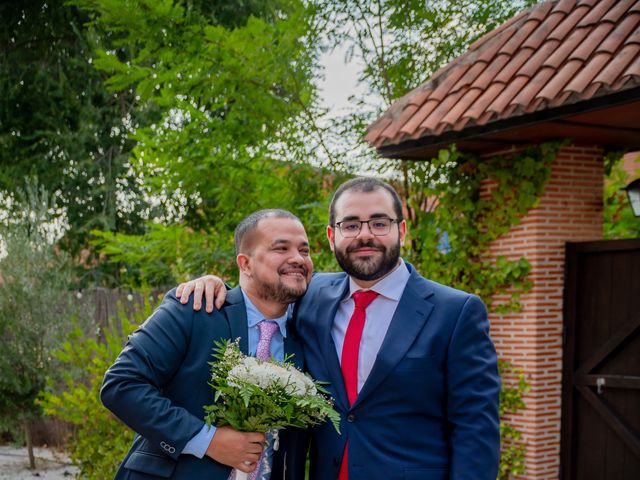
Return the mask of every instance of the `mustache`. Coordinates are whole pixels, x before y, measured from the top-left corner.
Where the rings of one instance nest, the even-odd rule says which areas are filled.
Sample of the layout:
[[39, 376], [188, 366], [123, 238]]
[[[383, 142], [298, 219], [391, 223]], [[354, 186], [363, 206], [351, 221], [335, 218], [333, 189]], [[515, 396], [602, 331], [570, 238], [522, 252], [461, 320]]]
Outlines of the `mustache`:
[[302, 265], [300, 266], [291, 266], [279, 269], [279, 273], [281, 274], [296, 273], [300, 273], [304, 275], [306, 277], [308, 274], [308, 268]]
[[350, 253], [361, 248], [373, 248], [384, 252], [385, 248], [373, 240], [369, 240], [367, 241], [359, 241], [356, 243], [349, 245], [346, 250], [347, 253]]

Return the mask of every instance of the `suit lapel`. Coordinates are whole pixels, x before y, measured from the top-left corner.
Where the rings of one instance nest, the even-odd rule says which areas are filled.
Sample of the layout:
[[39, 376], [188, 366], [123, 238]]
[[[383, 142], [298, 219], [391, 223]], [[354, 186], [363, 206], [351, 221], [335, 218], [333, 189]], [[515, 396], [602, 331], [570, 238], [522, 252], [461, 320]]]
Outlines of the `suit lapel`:
[[304, 368], [304, 356], [301, 343], [299, 341], [295, 333], [291, 327], [291, 323], [290, 319], [287, 323], [287, 335], [284, 340], [284, 350], [285, 358], [292, 356], [291, 360], [296, 367], [300, 369]]
[[434, 292], [425, 287], [424, 280], [412, 269], [411, 274], [388, 329], [373, 367], [356, 400], [352, 407], [356, 407], [369, 394], [374, 391], [396, 365], [405, 355], [424, 326], [433, 308], [433, 304], [425, 299]]
[[336, 351], [336, 347], [331, 334], [335, 316], [340, 302], [344, 297], [348, 289], [349, 282], [347, 274], [341, 279], [337, 280], [326, 286], [322, 287], [318, 295], [316, 320], [317, 324], [316, 332], [318, 336], [329, 379], [333, 388], [335, 401], [342, 409], [347, 410], [349, 406], [348, 400], [345, 388], [339, 359]]
[[248, 353], [248, 322], [246, 312], [246, 308], [240, 287], [236, 287], [227, 293], [226, 302], [227, 305], [224, 310], [230, 325], [231, 333], [231, 341], [240, 338], [240, 349], [246, 356]]

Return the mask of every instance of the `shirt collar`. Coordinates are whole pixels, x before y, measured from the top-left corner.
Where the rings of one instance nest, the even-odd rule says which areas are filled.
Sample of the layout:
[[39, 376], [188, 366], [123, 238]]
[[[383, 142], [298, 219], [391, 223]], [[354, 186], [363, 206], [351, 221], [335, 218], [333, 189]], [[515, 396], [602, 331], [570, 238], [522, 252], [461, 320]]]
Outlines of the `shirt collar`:
[[[266, 320], [265, 317], [251, 301], [244, 291], [241, 290], [244, 300], [246, 309], [248, 329], [254, 327], [261, 321]], [[285, 314], [277, 318], [268, 320], [268, 321], [275, 322], [278, 326], [283, 338], [286, 338], [286, 323], [290, 314], [291, 308], [288, 308]]]
[[[404, 261], [400, 259], [399, 264], [394, 270], [369, 289], [375, 291], [380, 295], [397, 302], [399, 301], [410, 276], [410, 273]], [[348, 296], [343, 300], [348, 300], [354, 292], [362, 289], [353, 279], [352, 277], [349, 277], [349, 291]]]

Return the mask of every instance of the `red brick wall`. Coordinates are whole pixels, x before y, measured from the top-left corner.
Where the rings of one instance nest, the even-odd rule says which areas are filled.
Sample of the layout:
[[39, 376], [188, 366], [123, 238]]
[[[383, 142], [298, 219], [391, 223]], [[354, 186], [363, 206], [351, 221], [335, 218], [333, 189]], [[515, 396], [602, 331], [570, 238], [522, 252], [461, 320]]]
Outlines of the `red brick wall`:
[[523, 310], [517, 314], [491, 315], [491, 332], [500, 356], [523, 370], [531, 389], [524, 398], [527, 408], [512, 418], [512, 423], [520, 429], [527, 444], [526, 455], [526, 474], [517, 478], [536, 479], [557, 479], [559, 470], [562, 362], [562, 323], [565, 242], [602, 239], [602, 190], [604, 173], [601, 148], [569, 146], [562, 149], [553, 163], [551, 178], [539, 203], [524, 219], [507, 234], [494, 243], [491, 254], [515, 259], [525, 256], [532, 265], [531, 277], [533, 289], [522, 298]]

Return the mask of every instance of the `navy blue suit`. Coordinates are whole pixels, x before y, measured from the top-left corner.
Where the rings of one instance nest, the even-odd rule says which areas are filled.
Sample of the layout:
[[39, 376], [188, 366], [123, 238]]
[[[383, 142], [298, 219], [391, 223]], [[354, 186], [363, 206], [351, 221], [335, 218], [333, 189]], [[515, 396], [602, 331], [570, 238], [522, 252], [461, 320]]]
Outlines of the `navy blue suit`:
[[[485, 307], [479, 298], [425, 279], [408, 264], [410, 276], [372, 370], [353, 405], [349, 407], [336, 349], [330, 333], [338, 305], [348, 292], [348, 278], [345, 273], [315, 274], [308, 291], [296, 308], [296, 328], [303, 342], [307, 367], [313, 378], [330, 383], [329, 388], [341, 417], [341, 436], [328, 423], [313, 429], [311, 453], [311, 480], [337, 480], [346, 439], [349, 443], [349, 480], [496, 480], [499, 462], [499, 425], [498, 402], [500, 383], [495, 349], [488, 335], [488, 323]], [[375, 314], [366, 321], [375, 321]]]
[[[192, 455], [180, 453], [191, 438], [200, 431], [204, 424], [204, 405], [213, 403], [213, 391], [209, 385], [213, 343], [217, 340], [240, 338], [241, 349], [246, 354], [248, 349], [246, 308], [241, 290], [237, 288], [229, 292], [224, 306], [213, 314], [214, 320], [203, 310], [195, 313], [192, 302], [182, 306], [175, 296], [175, 289], [169, 292], [153, 315], [132, 335], [114, 364], [106, 372], [101, 392], [101, 398], [105, 406], [137, 433], [132, 446], [116, 474], [116, 479], [137, 480], [167, 478], [190, 480], [198, 479], [226, 480], [232, 469], [207, 457], [200, 459]], [[280, 433], [280, 448], [274, 455], [272, 479], [303, 479], [307, 443], [305, 431], [297, 429], [286, 429]], [[285, 345], [285, 354], [294, 354], [293, 361], [300, 367], [304, 366], [302, 351], [292, 329], [288, 329]]]

